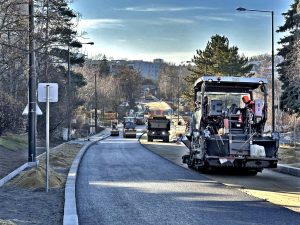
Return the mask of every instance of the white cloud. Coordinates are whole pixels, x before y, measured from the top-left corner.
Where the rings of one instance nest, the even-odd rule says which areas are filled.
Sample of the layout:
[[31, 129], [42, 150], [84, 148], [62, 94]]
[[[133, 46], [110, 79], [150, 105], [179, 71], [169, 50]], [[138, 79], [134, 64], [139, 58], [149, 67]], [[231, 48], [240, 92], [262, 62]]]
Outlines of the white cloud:
[[195, 22], [193, 20], [185, 19], [175, 18], [171, 18], [161, 17], [160, 19], [163, 21], [170, 23], [181, 24], [191, 24]]
[[167, 11], [171, 12], [182, 11], [199, 10], [213, 10], [216, 8], [207, 7], [196, 6], [192, 7], [127, 7], [123, 9], [118, 9], [121, 10], [137, 12], [163, 12]]
[[80, 21], [78, 25], [79, 29], [89, 29], [114, 28], [123, 28], [124, 26], [124, 21], [119, 19], [101, 18], [103, 19], [84, 19]]
[[226, 22], [230, 22], [234, 20], [232, 18], [217, 16], [196, 16], [196, 19], [208, 21], [213, 21]]
[[271, 14], [266, 12], [267, 13], [259, 12], [251, 12], [245, 11], [247, 12], [236, 12], [230, 15], [233, 16], [240, 18], [240, 17], [250, 19], [256, 19], [258, 17], [270, 17]]
[[122, 43], [129, 41], [126, 39], [118, 39], [115, 41]]

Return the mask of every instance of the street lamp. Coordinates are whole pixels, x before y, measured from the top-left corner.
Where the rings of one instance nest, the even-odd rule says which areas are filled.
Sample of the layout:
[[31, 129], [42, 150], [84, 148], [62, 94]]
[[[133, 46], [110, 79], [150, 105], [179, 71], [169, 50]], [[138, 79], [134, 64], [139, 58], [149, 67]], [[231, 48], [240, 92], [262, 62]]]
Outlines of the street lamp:
[[28, 89], [28, 101], [29, 99], [28, 108], [28, 162], [36, 162], [36, 83], [35, 60], [35, 53], [34, 30], [35, 26], [34, 19], [34, 5], [33, 0], [29, 0], [28, 2], [29, 16], [29, 30], [28, 35], [29, 43], [29, 52], [28, 50], [29, 56], [28, 55], [29, 62], [29, 66]]
[[275, 130], [275, 108], [274, 97], [275, 93], [274, 88], [274, 11], [266, 10], [265, 10], [247, 9], [242, 7], [240, 7], [235, 10], [242, 11], [247, 11], [258, 12], [267, 13], [271, 13], [272, 27], [271, 25], [272, 41], [272, 132], [276, 131]]
[[[70, 139], [71, 123], [71, 92], [70, 87], [71, 89], [71, 75], [70, 68], [71, 70], [70, 66], [71, 68], [70, 61], [70, 44], [72, 43], [69, 43], [68, 46], [68, 64], [67, 68], [68, 72], [68, 111], [67, 109], [68, 113], [68, 135], [67, 139], [69, 140]], [[81, 43], [80, 41], [80, 43], [81, 45], [86, 44], [90, 45], [94, 45], [94, 42]]]
[[97, 103], [97, 98], [98, 100], [97, 93], [97, 76], [96, 72], [94, 77], [95, 93], [95, 120], [94, 118], [95, 122], [95, 133], [97, 133], [97, 125], [98, 127], [97, 122], [98, 118], [97, 111], [97, 106], [98, 108]]

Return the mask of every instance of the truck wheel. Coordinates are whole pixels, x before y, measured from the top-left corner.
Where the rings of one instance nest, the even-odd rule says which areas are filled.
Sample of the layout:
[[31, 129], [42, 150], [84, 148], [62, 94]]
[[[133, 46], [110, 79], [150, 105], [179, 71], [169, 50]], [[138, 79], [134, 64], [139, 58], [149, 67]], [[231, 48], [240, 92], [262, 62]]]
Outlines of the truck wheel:
[[164, 138], [164, 140], [163, 141], [167, 143], [169, 142], [169, 138]]
[[148, 138], [148, 142], [153, 142], [153, 139], [149, 137]]

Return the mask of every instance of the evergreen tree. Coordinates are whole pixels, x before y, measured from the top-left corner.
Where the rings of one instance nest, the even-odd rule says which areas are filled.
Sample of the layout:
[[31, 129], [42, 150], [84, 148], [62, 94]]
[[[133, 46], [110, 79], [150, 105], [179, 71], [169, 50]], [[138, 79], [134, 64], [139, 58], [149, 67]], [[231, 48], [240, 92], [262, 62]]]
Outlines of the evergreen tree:
[[189, 88], [184, 94], [186, 99], [191, 100], [193, 96], [193, 85], [196, 80], [203, 75], [208, 74], [219, 76], [242, 76], [251, 71], [252, 65], [247, 65], [248, 61], [248, 58], [238, 55], [238, 47], [234, 46], [230, 47], [229, 45], [229, 41], [227, 37], [216, 34], [217, 35], [212, 36], [210, 41], [207, 44], [205, 50], [196, 50], [196, 54], [192, 60], [195, 64], [195, 68], [191, 69], [192, 73], [190, 76], [186, 77], [186, 81], [190, 84]]
[[104, 77], [108, 76], [110, 72], [110, 68], [108, 62], [108, 61], [105, 55], [103, 55], [102, 59], [100, 61], [99, 70], [100, 76], [104, 76]]
[[285, 22], [284, 25], [280, 26], [277, 32], [289, 32], [289, 34], [281, 39], [279, 42], [283, 47], [279, 51], [278, 55], [282, 56], [284, 58], [283, 62], [278, 65], [279, 78], [282, 83], [281, 90], [282, 88], [282, 92], [280, 100], [280, 107], [283, 111], [291, 113], [295, 113], [300, 114], [300, 76], [299, 74], [300, 70], [300, 66], [297, 62], [300, 60], [299, 55], [299, 51], [300, 49], [298, 44], [300, 39], [299, 32], [300, 19], [299, 12], [299, 0], [295, 0], [291, 7], [287, 12], [282, 14], [285, 18]]

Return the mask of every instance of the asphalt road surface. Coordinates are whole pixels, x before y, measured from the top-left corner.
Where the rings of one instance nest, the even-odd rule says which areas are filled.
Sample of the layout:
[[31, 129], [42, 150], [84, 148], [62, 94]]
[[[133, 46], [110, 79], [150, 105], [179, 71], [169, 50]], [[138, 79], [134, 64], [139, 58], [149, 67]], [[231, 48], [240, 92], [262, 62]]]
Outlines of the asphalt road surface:
[[80, 225], [121, 224], [168, 224], [172, 225], [181, 224], [228, 224], [232, 225], [265, 224], [300, 224], [300, 214], [294, 212], [287, 209], [250, 196], [242, 192], [209, 179], [196, 172], [181, 167], [147, 150], [139, 144], [136, 139], [125, 139], [121, 137], [111, 137], [98, 143], [90, 148], [81, 161], [76, 187], [78, 213]]

